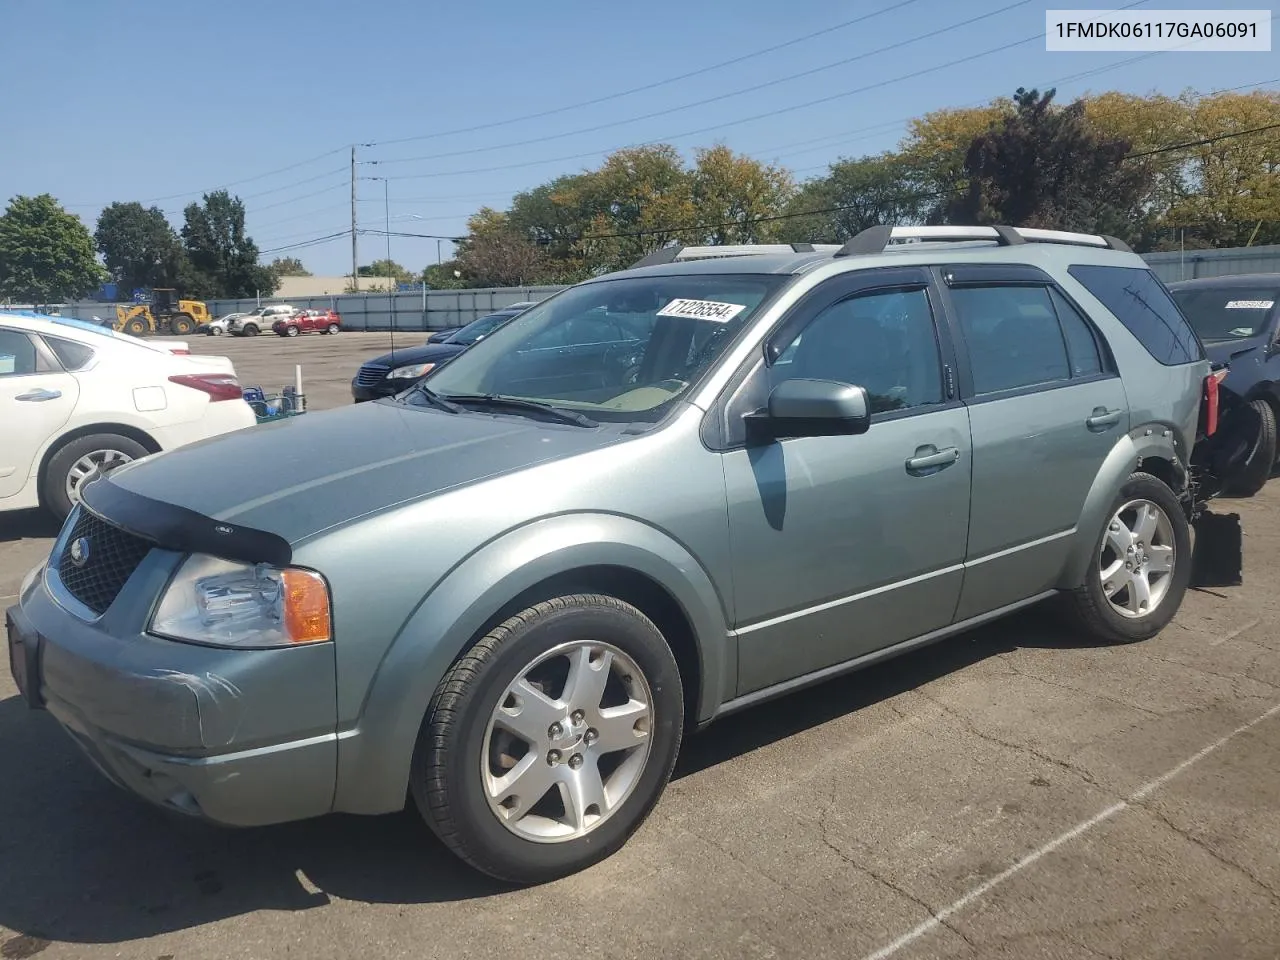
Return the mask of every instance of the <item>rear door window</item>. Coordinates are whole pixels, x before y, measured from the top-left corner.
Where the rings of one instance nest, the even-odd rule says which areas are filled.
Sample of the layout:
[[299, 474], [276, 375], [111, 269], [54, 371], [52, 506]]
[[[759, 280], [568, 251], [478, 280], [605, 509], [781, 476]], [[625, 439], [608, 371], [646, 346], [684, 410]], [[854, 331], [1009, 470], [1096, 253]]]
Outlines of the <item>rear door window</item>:
[[1065, 381], [1071, 379], [1071, 367], [1062, 330], [1046, 286], [967, 286], [952, 289], [951, 296], [968, 347], [975, 394], [982, 395]]
[[1077, 264], [1069, 267], [1069, 273], [1110, 311], [1159, 363], [1171, 366], [1200, 361], [1205, 356], [1199, 339], [1165, 288], [1149, 269]]
[[71, 371], [81, 370], [94, 356], [94, 350], [88, 346], [78, 342], [54, 337], [45, 336], [44, 340], [66, 370]]

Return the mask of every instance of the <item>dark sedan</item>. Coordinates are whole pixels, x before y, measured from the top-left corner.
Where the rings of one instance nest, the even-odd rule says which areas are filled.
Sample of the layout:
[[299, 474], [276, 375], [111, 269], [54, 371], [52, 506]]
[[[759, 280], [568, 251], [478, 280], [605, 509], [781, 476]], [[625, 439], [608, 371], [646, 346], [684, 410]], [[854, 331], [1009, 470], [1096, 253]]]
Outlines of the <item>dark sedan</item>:
[[1169, 284], [1174, 298], [1202, 341], [1210, 361], [1227, 364], [1227, 375], [1222, 385], [1224, 425], [1238, 420], [1241, 441], [1250, 447], [1245, 463], [1228, 491], [1239, 496], [1251, 496], [1265, 485], [1277, 462], [1277, 419], [1280, 414], [1280, 274], [1256, 274], [1205, 278]]
[[422, 345], [400, 349], [373, 359], [363, 364], [352, 381], [352, 394], [356, 403], [394, 395], [406, 389], [436, 367], [462, 352], [528, 308], [526, 303], [515, 308], [507, 309], [480, 318], [456, 330], [437, 335]]

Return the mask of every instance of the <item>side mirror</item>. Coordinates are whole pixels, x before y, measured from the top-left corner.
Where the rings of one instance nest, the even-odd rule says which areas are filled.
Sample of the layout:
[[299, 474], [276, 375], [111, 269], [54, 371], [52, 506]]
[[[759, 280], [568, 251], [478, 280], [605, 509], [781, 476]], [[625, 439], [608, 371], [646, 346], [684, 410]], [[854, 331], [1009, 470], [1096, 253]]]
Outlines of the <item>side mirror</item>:
[[790, 379], [782, 382], [770, 394], [767, 408], [745, 417], [749, 439], [764, 440], [820, 436], [855, 435], [865, 433], [870, 427], [870, 403], [866, 390], [862, 387], [836, 381], [808, 379]]

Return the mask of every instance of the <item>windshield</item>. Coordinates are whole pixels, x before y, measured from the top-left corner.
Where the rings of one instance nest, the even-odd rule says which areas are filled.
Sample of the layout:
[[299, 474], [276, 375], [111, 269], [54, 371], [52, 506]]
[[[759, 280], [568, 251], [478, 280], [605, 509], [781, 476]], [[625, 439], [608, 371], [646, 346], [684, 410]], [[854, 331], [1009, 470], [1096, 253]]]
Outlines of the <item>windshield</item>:
[[1223, 341], [1248, 338], [1262, 333], [1268, 316], [1280, 293], [1277, 287], [1248, 287], [1233, 286], [1212, 288], [1202, 287], [1173, 290], [1174, 299], [1200, 338], [1205, 341]]
[[498, 314], [481, 318], [461, 328], [449, 337], [449, 342], [462, 345], [470, 345], [499, 327], [502, 323], [511, 318], [512, 314]]
[[[493, 395], [530, 400], [585, 413], [594, 420], [655, 421], [696, 382], [768, 298], [792, 278], [788, 277], [726, 274], [627, 278], [586, 283], [572, 288], [514, 318], [426, 378], [426, 385], [438, 395]], [[420, 396], [405, 394], [405, 403], [424, 402]]]

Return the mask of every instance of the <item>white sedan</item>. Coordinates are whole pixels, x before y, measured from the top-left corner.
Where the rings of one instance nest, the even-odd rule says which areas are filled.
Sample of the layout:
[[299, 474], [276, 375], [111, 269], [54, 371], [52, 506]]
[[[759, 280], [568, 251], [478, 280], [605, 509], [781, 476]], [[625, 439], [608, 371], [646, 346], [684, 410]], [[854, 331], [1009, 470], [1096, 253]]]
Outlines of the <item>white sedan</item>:
[[80, 321], [0, 312], [0, 511], [44, 506], [62, 519], [71, 510], [80, 483], [94, 473], [142, 457], [255, 424], [255, 415], [245, 400], [229, 358], [190, 356], [182, 343], [160, 341], [148, 342]]

